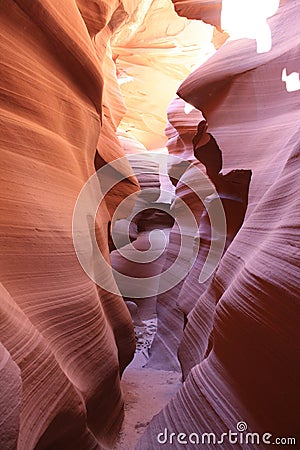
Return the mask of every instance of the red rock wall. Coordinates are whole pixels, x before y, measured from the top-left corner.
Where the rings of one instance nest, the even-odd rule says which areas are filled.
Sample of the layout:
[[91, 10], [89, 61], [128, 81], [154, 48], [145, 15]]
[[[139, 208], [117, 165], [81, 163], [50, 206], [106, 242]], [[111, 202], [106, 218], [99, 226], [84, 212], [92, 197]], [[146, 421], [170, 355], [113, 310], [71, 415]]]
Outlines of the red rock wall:
[[[113, 58], [117, 60], [119, 73], [133, 78], [136, 84], [124, 84], [123, 95], [131, 100], [130, 109], [122, 125], [121, 145], [140, 149], [143, 145], [126, 137], [127, 129], [149, 147], [163, 144], [164, 111], [170, 99], [170, 92], [198, 61], [201, 46], [194, 51], [189, 32], [202, 36], [202, 29], [182, 18], [170, 23], [175, 11], [162, 0], [129, 1], [47, 0], [3, 0], [0, 5], [1, 42], [1, 186], [0, 215], [1, 278], [0, 327], [1, 415], [0, 448], [23, 450], [51, 448], [56, 450], [93, 449], [112, 446], [122, 419], [123, 409], [119, 375], [133, 355], [134, 337], [130, 317], [121, 297], [96, 288], [80, 267], [73, 246], [71, 230], [73, 209], [80, 190], [94, 171], [94, 156], [97, 148], [100, 166], [124, 154], [116, 134], [125, 110], [118, 86]], [[281, 76], [299, 71], [299, 7], [296, 0], [283, 0], [277, 14], [269, 19], [272, 35], [272, 50], [258, 55], [255, 40], [228, 41], [213, 57], [188, 77], [178, 91], [179, 96], [202, 111], [223, 152], [225, 170], [240, 168], [253, 170], [246, 221], [222, 261], [208, 289], [197, 296], [196, 277], [190, 277], [172, 299], [185, 313], [190, 312], [184, 334], [181, 328], [182, 319], [172, 325], [177, 347], [181, 338], [180, 360], [186, 381], [177, 396], [150, 424], [137, 448], [160, 448], [155, 436], [167, 427], [170, 432], [235, 432], [237, 421], [245, 420], [252, 431], [272, 432], [275, 436], [296, 435], [299, 413], [295, 387], [300, 376], [296, 354], [299, 337], [298, 287], [299, 283], [299, 207], [297, 178], [299, 174], [299, 91], [289, 91]], [[170, 107], [168, 134], [170, 151], [193, 161], [190, 139], [201, 112], [183, 113], [183, 102], [177, 99]], [[101, 251], [108, 260], [107, 226], [118, 201], [139, 189], [134, 177], [116, 187], [99, 209], [97, 227]], [[173, 0], [175, 8], [180, 15], [204, 20], [219, 26], [220, 2]], [[158, 90], [153, 93], [153, 81], [163, 79], [171, 90], [162, 94], [163, 83], [154, 83]], [[184, 185], [178, 185], [178, 195], [189, 198]], [[203, 29], [204, 40], [209, 43], [211, 30]], [[188, 301], [179, 297], [187, 295], [188, 283], [193, 284]], [[162, 304], [161, 320], [168, 315], [168, 307]], [[123, 166], [122, 175], [131, 175], [130, 166]], [[191, 54], [178, 63], [188, 47]], [[177, 243], [175, 227], [170, 242]], [[146, 89], [136, 89], [142, 79]], [[109, 46], [113, 35], [113, 51]]]
[[16, 448], [19, 432], [20, 421], [19, 421], [21, 397], [21, 387], [22, 383], [20, 375], [20, 369], [7, 350], [1, 343], [0, 345], [0, 377], [1, 381], [0, 383], [1, 393], [0, 408], [1, 422], [0, 445], [1, 448]]
[[[245, 222], [223, 258], [210, 286], [199, 299], [189, 318], [180, 349], [180, 359], [187, 379], [179, 393], [162, 412], [153, 419], [137, 447], [142, 450], [147, 445], [153, 448], [160, 448], [156, 436], [166, 428], [171, 432], [198, 433], [213, 432], [220, 436], [222, 432], [235, 431], [238, 421], [246, 421], [249, 431], [272, 433], [273, 437], [298, 436], [299, 403], [296, 399], [299, 374], [298, 354], [299, 330], [299, 230], [300, 223], [298, 186], [299, 168], [299, 120], [300, 90], [288, 92], [281, 73], [285, 67], [288, 74], [299, 71], [299, 34], [296, 29], [300, 18], [299, 2], [292, 0], [282, 2], [278, 11], [268, 22], [272, 33], [272, 50], [258, 55], [255, 40], [245, 39], [228, 42], [208, 61], [189, 76], [178, 91], [181, 98], [201, 109], [209, 124], [209, 131], [213, 133], [222, 149], [225, 169], [244, 168], [253, 170], [249, 196], [249, 205]], [[257, 446], [233, 445], [227, 441], [222, 448], [257, 448]], [[183, 448], [177, 443], [164, 445], [164, 448]], [[200, 448], [211, 448], [207, 443]], [[186, 448], [195, 448], [190, 444]]]
[[133, 12], [125, 23], [115, 34], [112, 42], [114, 54], [121, 84], [121, 89], [127, 108], [127, 112], [122, 121], [120, 128], [139, 140], [148, 150], [163, 147], [166, 142], [164, 131], [166, 120], [166, 110], [180, 84], [198, 64], [200, 60], [207, 52], [211, 51], [210, 44], [213, 32], [212, 27], [199, 21], [191, 21], [177, 15], [170, 0], [139, 1], [131, 1], [131, 8], [125, 7]]
[[[0, 169], [1, 189], [0, 214], [1, 280], [5, 289], [1, 291], [0, 322], [0, 339], [10, 355], [1, 383], [1, 392], [5, 392], [3, 401], [11, 399], [12, 414], [1, 428], [1, 444], [7, 440], [6, 450], [15, 448], [14, 442], [18, 434], [18, 449], [49, 448], [62, 449], [93, 449], [99, 446], [97, 440], [106, 446], [114, 440], [122, 419], [123, 405], [119, 382], [119, 373], [131, 359], [134, 348], [134, 335], [128, 310], [121, 297], [98, 290], [79, 265], [72, 242], [72, 214], [77, 197], [83, 185], [94, 171], [94, 157], [97, 146], [107, 161], [123, 154], [120, 145], [116, 146], [115, 130], [124, 110], [116, 90], [116, 73], [110, 73], [114, 65], [101, 53], [110, 37], [107, 27], [119, 21], [111, 18], [120, 3], [98, 2], [77, 2], [89, 27], [90, 36], [75, 1], [38, 0], [34, 2], [3, 0], [0, 6], [1, 36], [1, 164]], [[100, 206], [97, 226], [99, 230], [101, 251], [108, 258], [107, 227], [109, 216], [105, 203]], [[103, 111], [103, 134], [106, 140], [113, 135], [113, 141], [103, 149], [98, 143]], [[127, 186], [127, 195], [138, 188], [134, 181]], [[110, 80], [111, 91], [103, 84], [103, 75]], [[10, 390], [14, 377], [16, 381], [14, 396]], [[0, 406], [2, 421], [3, 407], [2, 402]], [[22, 394], [20, 399], [20, 383], [22, 383]], [[17, 407], [21, 414], [17, 420]]]
[[180, 16], [187, 17], [190, 19], [197, 19], [213, 25], [218, 28], [221, 28], [221, 18], [222, 4], [222, 0], [172, 0], [175, 7], [175, 10]]

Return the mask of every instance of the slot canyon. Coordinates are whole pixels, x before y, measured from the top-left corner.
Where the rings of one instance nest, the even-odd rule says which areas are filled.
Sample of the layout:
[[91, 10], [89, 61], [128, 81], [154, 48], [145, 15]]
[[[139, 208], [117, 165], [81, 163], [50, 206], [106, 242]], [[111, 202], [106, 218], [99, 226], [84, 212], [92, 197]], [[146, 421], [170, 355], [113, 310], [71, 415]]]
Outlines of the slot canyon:
[[0, 0], [0, 89], [1, 139], [0, 192], [0, 248], [1, 252], [0, 311], [0, 450], [49, 450], [264, 449], [271, 445], [295, 448], [300, 445], [300, 317], [299, 296], [300, 274], [300, 198], [299, 194], [300, 108], [300, 0], [51, 0]]

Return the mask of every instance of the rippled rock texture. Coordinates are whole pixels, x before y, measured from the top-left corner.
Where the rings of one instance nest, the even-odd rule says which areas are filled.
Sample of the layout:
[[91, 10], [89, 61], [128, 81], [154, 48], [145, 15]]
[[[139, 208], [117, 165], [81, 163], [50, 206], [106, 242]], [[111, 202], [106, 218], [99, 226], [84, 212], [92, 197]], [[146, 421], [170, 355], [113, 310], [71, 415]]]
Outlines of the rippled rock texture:
[[139, 140], [149, 150], [164, 146], [166, 142], [164, 131], [166, 123], [166, 110], [179, 85], [202, 60], [214, 51], [214, 47], [211, 41], [213, 34], [213, 27], [200, 21], [192, 21], [177, 15], [170, 0], [145, 0], [140, 2], [132, 1], [136, 4], [136, 10], [115, 34], [112, 43], [122, 94], [127, 107], [127, 112], [121, 124], [121, 129]]
[[[299, 70], [299, 35], [296, 30], [300, 12], [298, 1], [281, 2], [278, 12], [268, 20], [272, 37], [272, 48], [267, 52], [258, 52], [256, 40], [246, 39], [228, 41], [215, 55], [189, 76], [177, 93], [187, 102], [200, 109], [208, 121], [210, 131], [216, 138], [223, 152], [223, 167], [226, 172], [232, 169], [250, 169], [253, 173], [249, 194], [249, 204], [244, 224], [225, 254], [209, 287], [198, 299], [194, 309], [190, 312], [180, 347], [179, 355], [186, 381], [178, 394], [162, 412], [153, 419], [137, 448], [160, 448], [156, 436], [167, 428], [169, 436], [163, 448], [182, 448], [175, 437], [170, 445], [170, 433], [196, 433], [213, 432], [220, 437], [222, 432], [235, 431], [238, 421], [246, 421], [250, 430], [280, 436], [296, 436], [298, 431], [299, 404], [296, 397], [299, 368], [298, 360], [299, 346], [299, 200], [297, 180], [299, 173], [299, 113], [300, 91], [289, 89], [282, 79], [284, 73], [290, 74]], [[173, 2], [177, 5], [199, 5], [212, 2]], [[221, 448], [234, 448], [228, 441]], [[233, 446], [244, 448], [245, 443]], [[200, 448], [211, 448], [207, 443]], [[258, 448], [249, 444], [247, 448]], [[195, 448], [190, 443], [187, 448]]]
[[[236, 431], [237, 422], [246, 421], [249, 430], [281, 436], [296, 436], [299, 414], [296, 388], [299, 378], [299, 194], [299, 92], [293, 84], [299, 70], [299, 0], [283, 0], [275, 7], [254, 1], [243, 11], [234, 0], [213, 1], [125, 0], [34, 0], [1, 0], [0, 7], [1, 98], [0, 232], [1, 264], [0, 315], [0, 450], [55, 450], [112, 448], [123, 418], [123, 403], [119, 377], [133, 356], [135, 339], [131, 316], [116, 286], [113, 294], [95, 285], [80, 267], [72, 241], [72, 217], [77, 198], [87, 179], [98, 169], [124, 155], [162, 147], [167, 142], [168, 151], [205, 170], [204, 165], [194, 157], [192, 140], [204, 116], [222, 151], [224, 175], [235, 169], [252, 171], [246, 219], [240, 229], [234, 225], [227, 242], [228, 247], [213, 277], [203, 286], [197, 280], [205, 255], [200, 250], [195, 265], [180, 285], [158, 297], [158, 332], [150, 364], [156, 367], [165, 362], [173, 369], [182, 369], [185, 382], [178, 394], [151, 422], [136, 448], [143, 450], [160, 448], [157, 433], [195, 433]], [[115, 173], [117, 182], [97, 211], [96, 238], [106, 261], [113, 246], [109, 234], [113, 212], [124, 198], [136, 199], [140, 188], [152, 187], [153, 202], [160, 202], [157, 190], [167, 180], [162, 177], [135, 177], [129, 164], [124, 162]], [[151, 269], [156, 275], [169, 264], [178, 245], [178, 225], [166, 227], [154, 210], [129, 230], [138, 248], [145, 248], [153, 223], [167, 234], [168, 250]], [[172, 206], [176, 212], [180, 197], [190, 206], [205, 236], [206, 226], [202, 202], [195, 203], [186, 185], [193, 172], [183, 170], [176, 186], [177, 197]], [[110, 268], [102, 270], [112, 286], [116, 285]], [[130, 269], [115, 253], [115, 265], [122, 265], [125, 273]], [[165, 443], [164, 448], [183, 448], [180, 444]], [[89, 235], [83, 253], [90, 254]], [[169, 343], [170, 357], [161, 358]], [[99, 185], [103, 190], [107, 180], [99, 177]], [[222, 45], [228, 36], [223, 30], [235, 37]], [[257, 15], [260, 27], [252, 28]], [[232, 200], [221, 190], [226, 202]], [[209, 60], [202, 62], [219, 48]], [[222, 448], [232, 448], [227, 442]]]
[[[120, 374], [131, 359], [134, 351], [135, 341], [131, 318], [121, 296], [99, 290], [83, 271], [77, 259], [72, 240], [72, 214], [78, 194], [86, 181], [93, 172], [96, 147], [103, 160], [109, 161], [124, 154], [115, 132], [124, 110], [113, 63], [109, 56], [109, 39], [116, 22], [117, 3], [101, 2], [101, 8], [87, 1], [39, 1], [32, 2], [3, 0], [0, 6], [1, 36], [1, 193], [1, 280], [3, 284], [0, 307], [1, 371], [1, 450], [13, 449], [18, 438], [18, 449], [96, 449], [101, 444], [109, 447], [115, 438], [123, 417], [123, 403], [120, 388]], [[97, 227], [101, 252], [108, 258], [107, 232], [110, 215], [106, 204], [102, 203], [99, 208]], [[118, 200], [139, 188], [133, 178], [119, 189]], [[10, 404], [11, 410], [8, 415], [6, 402]]]
[[[72, 216], [77, 197], [87, 179], [98, 169], [127, 153], [153, 148], [164, 143], [165, 110], [179, 84], [199, 61], [199, 53], [209, 54], [212, 27], [177, 16], [169, 0], [144, 1], [68, 0], [64, 2], [40, 0], [34, 2], [5, 0], [1, 4], [1, 170], [1, 279], [3, 286], [1, 305], [0, 337], [3, 347], [3, 391], [1, 440], [7, 448], [13, 448], [18, 438], [18, 449], [45, 448], [66, 449], [81, 448], [86, 449], [112, 445], [122, 420], [123, 406], [119, 383], [120, 375], [132, 357], [135, 343], [131, 318], [121, 296], [96, 287], [79, 265], [72, 242]], [[99, 207], [96, 225], [97, 240], [102, 254], [109, 260], [109, 236], [111, 217], [121, 201], [140, 189], [129, 165], [124, 162], [115, 175], [117, 181], [122, 176]], [[10, 399], [12, 412], [7, 416], [6, 399]], [[150, 104], [149, 100], [155, 85], [160, 85]], [[107, 269], [106, 278], [114, 285], [111, 271]], [[169, 53], [167, 70], [161, 63]], [[108, 180], [99, 179], [101, 189]], [[177, 64], [177, 57], [183, 57], [181, 65]], [[159, 31], [156, 26], [158, 18], [161, 26]], [[15, 392], [10, 391], [14, 381]], [[123, 97], [128, 105], [127, 114]]]

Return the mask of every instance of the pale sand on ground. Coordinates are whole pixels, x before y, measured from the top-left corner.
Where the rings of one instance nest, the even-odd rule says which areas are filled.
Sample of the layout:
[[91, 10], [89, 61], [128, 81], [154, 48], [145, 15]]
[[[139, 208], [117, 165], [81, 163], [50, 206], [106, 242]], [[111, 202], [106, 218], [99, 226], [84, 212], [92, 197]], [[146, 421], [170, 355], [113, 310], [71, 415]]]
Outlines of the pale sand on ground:
[[157, 414], [169, 401], [174, 396], [181, 384], [181, 373], [170, 371], [166, 371], [150, 369], [143, 367], [147, 361], [149, 345], [153, 339], [155, 326], [153, 320], [149, 321], [145, 321], [146, 328], [143, 334], [140, 327], [136, 327], [137, 343], [137, 351], [134, 359], [125, 371], [121, 384], [125, 403], [125, 418], [123, 424], [117, 443], [113, 450], [134, 450], [136, 443], [144, 431], [153, 416]]

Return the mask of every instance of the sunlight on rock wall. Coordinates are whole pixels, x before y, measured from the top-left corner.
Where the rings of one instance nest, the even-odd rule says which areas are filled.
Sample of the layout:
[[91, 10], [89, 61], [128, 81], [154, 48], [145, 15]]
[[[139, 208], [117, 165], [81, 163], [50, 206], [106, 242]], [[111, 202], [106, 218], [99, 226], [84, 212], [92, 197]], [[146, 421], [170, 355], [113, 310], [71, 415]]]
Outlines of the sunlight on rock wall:
[[117, 67], [117, 71], [122, 94], [127, 108], [127, 112], [119, 127], [122, 132], [126, 131], [131, 136], [138, 139], [147, 149], [154, 149], [164, 146], [166, 142], [164, 131], [167, 119], [166, 112], [168, 106], [180, 84], [194, 68], [215, 51], [212, 41], [213, 30], [211, 26], [198, 21], [193, 21], [177, 16], [170, 0], [154, 0], [151, 4], [145, 3], [144, 14], [147, 4], [149, 7], [142, 21], [140, 13], [133, 16], [131, 23], [126, 22], [113, 40], [113, 52]]

